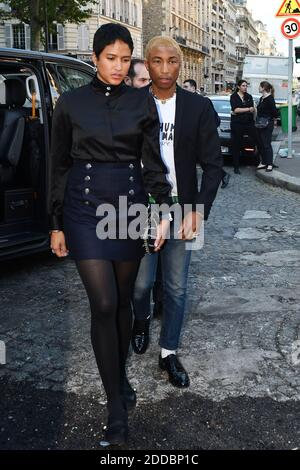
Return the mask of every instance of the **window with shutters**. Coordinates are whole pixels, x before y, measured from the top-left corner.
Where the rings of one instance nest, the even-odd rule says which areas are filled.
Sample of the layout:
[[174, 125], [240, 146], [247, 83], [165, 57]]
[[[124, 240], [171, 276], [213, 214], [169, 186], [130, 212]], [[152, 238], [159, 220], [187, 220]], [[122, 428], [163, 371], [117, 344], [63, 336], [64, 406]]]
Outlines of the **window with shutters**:
[[129, 1], [127, 0], [125, 0], [125, 4], [124, 7], [125, 5], [124, 11], [125, 9], [125, 23], [129, 24]]
[[14, 47], [13, 46], [13, 36], [12, 25], [10, 24], [6, 24], [4, 28], [5, 28], [5, 47], [10, 48]]
[[65, 49], [64, 32], [64, 26], [61, 24], [57, 24], [57, 41], [58, 45], [57, 49], [60, 50], [61, 50]]
[[78, 49], [81, 51], [89, 50], [89, 27], [85, 24], [83, 24], [78, 26]]
[[26, 49], [31, 49], [31, 33], [30, 26], [26, 24], [25, 25], [25, 45]]
[[138, 25], [138, 8], [136, 4], [137, 3], [134, 3], [133, 8], [133, 25], [137, 27]]
[[111, 12], [111, 16], [114, 20], [116, 17], [116, 0], [112, 0], [111, 4], [112, 2], [111, 9], [112, 9]]
[[49, 51], [57, 51], [58, 47], [58, 39], [57, 32], [53, 33], [50, 33], [49, 36]]
[[124, 0], [120, 0], [120, 21], [122, 21], [123, 23], [124, 19]]
[[13, 48], [22, 49], [26, 49], [26, 42], [25, 29], [25, 25], [23, 24], [13, 24], [12, 27], [12, 41], [13, 39], [12, 46]]

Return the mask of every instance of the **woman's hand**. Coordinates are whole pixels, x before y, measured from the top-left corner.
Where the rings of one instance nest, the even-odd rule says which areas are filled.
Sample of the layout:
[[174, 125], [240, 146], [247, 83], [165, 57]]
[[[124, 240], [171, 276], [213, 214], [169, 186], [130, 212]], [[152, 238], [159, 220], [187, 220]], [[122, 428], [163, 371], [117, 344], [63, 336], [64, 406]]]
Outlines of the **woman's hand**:
[[202, 219], [203, 221], [203, 216], [201, 213], [197, 212], [189, 212], [184, 218], [181, 224], [180, 228], [178, 232], [180, 236], [183, 240], [191, 240], [195, 238], [199, 233], [201, 227]]
[[254, 107], [250, 107], [249, 110], [251, 113], [254, 113], [255, 109]]
[[67, 249], [65, 241], [65, 237], [63, 231], [58, 231], [60, 232], [53, 232], [51, 233], [50, 244], [50, 248], [52, 249], [52, 253], [56, 254], [57, 257], [63, 257], [67, 256], [69, 252]]
[[169, 232], [170, 222], [168, 219], [162, 219], [157, 227], [157, 234], [155, 242], [155, 247], [154, 252], [158, 252], [160, 250], [164, 243], [166, 239], [168, 232]]

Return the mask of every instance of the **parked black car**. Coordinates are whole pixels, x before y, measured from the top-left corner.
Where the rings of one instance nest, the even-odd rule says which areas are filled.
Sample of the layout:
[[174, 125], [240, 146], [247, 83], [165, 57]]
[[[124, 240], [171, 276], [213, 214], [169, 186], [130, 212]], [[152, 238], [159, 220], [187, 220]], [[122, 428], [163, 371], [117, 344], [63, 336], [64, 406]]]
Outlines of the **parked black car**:
[[93, 67], [76, 59], [57, 55], [21, 50], [0, 48], [0, 259], [7, 259], [48, 249], [47, 196], [48, 164], [49, 160], [49, 140], [52, 116], [56, 101], [62, 92], [81, 86], [90, 82], [94, 74]]
[[[226, 95], [212, 95], [208, 97], [212, 102], [215, 109], [218, 114], [221, 121], [218, 131], [221, 143], [221, 150], [224, 157], [232, 157], [231, 129], [230, 128], [231, 113], [230, 96]], [[257, 150], [255, 144], [251, 138], [251, 137], [246, 134], [243, 137], [243, 147], [241, 152], [241, 156], [251, 163], [255, 164], [259, 163], [259, 158], [257, 154]]]

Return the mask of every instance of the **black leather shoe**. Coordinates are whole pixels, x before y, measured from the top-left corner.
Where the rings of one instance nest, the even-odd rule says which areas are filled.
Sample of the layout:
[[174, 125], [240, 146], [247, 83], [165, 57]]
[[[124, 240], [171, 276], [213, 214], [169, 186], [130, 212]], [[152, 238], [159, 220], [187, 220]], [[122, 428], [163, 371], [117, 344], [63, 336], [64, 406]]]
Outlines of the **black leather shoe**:
[[146, 351], [148, 347], [149, 343], [149, 336], [150, 316], [148, 320], [142, 321], [135, 320], [134, 322], [131, 343], [132, 343], [132, 347], [135, 353], [138, 354], [144, 354]]
[[222, 189], [227, 187], [231, 176], [230, 175], [229, 173], [226, 173], [223, 178], [222, 181], [221, 189], [222, 187]]
[[163, 359], [160, 354], [159, 359], [159, 367], [163, 370], [167, 371], [169, 376], [169, 380], [171, 384], [177, 387], [183, 388], [184, 387], [188, 387], [190, 383], [188, 375], [184, 368], [175, 354], [172, 354]]
[[121, 386], [121, 395], [124, 403], [126, 407], [127, 411], [131, 411], [135, 408], [137, 399], [136, 392], [136, 390], [132, 388], [126, 376], [125, 377]]
[[239, 169], [240, 168], [234, 168], [234, 172], [235, 174], [239, 174], [240, 176], [241, 173]]

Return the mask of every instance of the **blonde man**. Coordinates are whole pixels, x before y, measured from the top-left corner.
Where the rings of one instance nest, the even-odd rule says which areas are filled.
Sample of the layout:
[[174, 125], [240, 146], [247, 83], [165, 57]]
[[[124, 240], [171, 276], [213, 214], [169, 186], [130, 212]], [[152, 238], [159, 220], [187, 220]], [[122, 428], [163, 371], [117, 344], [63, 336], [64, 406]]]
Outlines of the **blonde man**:
[[[159, 367], [168, 373], [170, 384], [179, 387], [189, 387], [189, 376], [177, 356], [177, 352], [184, 316], [187, 283], [191, 252], [187, 247], [198, 232], [203, 219], [207, 219], [220, 182], [222, 178], [222, 157], [214, 112], [208, 100], [202, 96], [185, 91], [177, 85], [177, 81], [182, 61], [181, 47], [170, 37], [154, 37], [148, 44], [145, 51], [146, 63], [152, 82], [149, 91], [155, 100], [160, 120], [160, 138], [161, 154], [168, 171], [167, 177], [172, 189], [170, 194], [171, 202], [183, 206], [190, 203], [192, 209], [183, 218], [179, 232], [182, 239], [179, 240], [173, 231], [173, 237], [166, 242], [164, 249], [160, 253], [164, 293], [163, 314], [160, 338], [161, 352], [159, 356]], [[134, 322], [133, 341], [143, 337], [143, 325], [150, 313], [150, 294], [155, 278], [158, 254], [143, 257], [134, 289], [134, 308], [136, 317], [140, 320]], [[197, 170], [197, 163], [201, 165], [203, 172], [200, 191], [198, 191]], [[204, 205], [204, 213], [196, 211], [196, 204]], [[140, 319], [144, 314], [144, 321]]]

